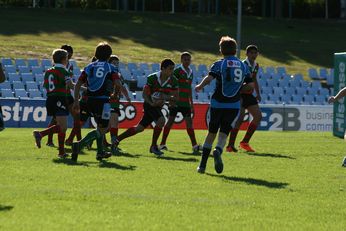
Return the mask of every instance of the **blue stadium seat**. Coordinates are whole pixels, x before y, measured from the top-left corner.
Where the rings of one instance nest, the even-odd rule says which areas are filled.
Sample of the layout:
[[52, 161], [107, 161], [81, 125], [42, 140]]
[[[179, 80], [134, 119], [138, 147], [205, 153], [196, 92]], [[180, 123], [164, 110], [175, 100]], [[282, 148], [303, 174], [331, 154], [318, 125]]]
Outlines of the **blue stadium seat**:
[[41, 66], [45, 68], [45, 67], [49, 66], [50, 68], [52, 65], [52, 61], [49, 59], [42, 59], [41, 64]]
[[308, 82], [304, 80], [303, 80], [301, 81], [300, 82], [300, 87], [304, 88], [308, 88], [310, 86], [310, 82]]
[[327, 69], [325, 68], [320, 68], [319, 73], [320, 79], [326, 80], [329, 74]]
[[191, 64], [190, 67], [194, 74], [195, 72], [196, 74], [197, 70], [196, 65], [195, 64]]
[[137, 78], [137, 87], [139, 88], [143, 88], [147, 81], [147, 78], [143, 76], [141, 76]]
[[42, 74], [35, 74], [35, 80], [38, 84], [39, 83], [44, 81], [44, 75]]
[[284, 67], [277, 67], [276, 69], [277, 73], [281, 76], [284, 76], [286, 73], [286, 68]]
[[328, 74], [327, 78], [326, 82], [327, 80], [327, 85], [329, 86], [333, 86], [334, 84], [334, 75], [329, 75]]
[[301, 81], [304, 80], [303, 75], [301, 74], [294, 74], [293, 76], [293, 80], [294, 79]]
[[150, 70], [149, 65], [146, 63], [140, 63], [139, 65], [139, 69], [144, 71], [145, 70]]
[[14, 81], [12, 82], [13, 88], [14, 90], [19, 89], [25, 89], [25, 87], [22, 81]]
[[280, 87], [273, 87], [273, 91], [274, 95], [283, 95], [284, 93], [284, 89]]
[[291, 88], [295, 88], [300, 87], [300, 80], [298, 79], [292, 79], [289, 81], [289, 85]]
[[34, 90], [40, 90], [38, 88], [38, 84], [37, 83], [32, 81], [28, 81], [27, 83], [26, 81], [26, 89], [27, 91]]
[[205, 64], [201, 64], [199, 65], [198, 66], [198, 71], [204, 73], [208, 73], [208, 68]]
[[20, 98], [18, 97], [23, 98], [28, 98], [28, 95], [25, 89], [14, 89], [15, 97]]
[[136, 93], [135, 97], [137, 101], [143, 101], [143, 92], [141, 91], [136, 91]]
[[73, 71], [73, 75], [76, 76], [77, 76], [77, 79], [81, 74], [81, 70], [77, 67], [78, 68], [74, 68]]
[[20, 75], [16, 73], [9, 73], [8, 75], [8, 79], [10, 82], [17, 81], [21, 81]]
[[42, 95], [40, 91], [31, 89], [27, 92], [29, 92], [29, 97], [32, 98], [42, 98]]
[[42, 96], [43, 98], [47, 98], [46, 94], [46, 90], [41, 90]]
[[32, 66], [31, 68], [32, 72], [34, 75], [39, 74], [43, 74], [44, 72], [44, 68], [43, 70], [42, 66]]
[[27, 62], [28, 62], [28, 66], [31, 67], [35, 67], [39, 66], [39, 63], [37, 59], [28, 59]]
[[331, 95], [330, 94], [329, 89], [325, 88], [320, 88], [322, 89], [319, 89], [318, 95], [327, 96]]
[[207, 93], [199, 92], [197, 94], [198, 101], [201, 102], [205, 102], [209, 101], [208, 94]]
[[11, 84], [9, 81], [4, 81], [6, 82], [0, 83], [0, 89], [12, 89]]
[[328, 104], [327, 99], [328, 98], [324, 95], [317, 95], [315, 98], [315, 102], [322, 105], [327, 104]]
[[121, 69], [126, 69], [126, 66], [123, 62], [119, 62], [119, 64], [118, 68]]
[[3, 66], [8, 65], [13, 65], [12, 59], [10, 58], [3, 58], [2, 57], [1, 62]]
[[77, 60], [71, 59], [70, 58], [69, 62], [71, 65], [72, 63], [73, 69], [80, 69], [78, 66], [77, 62], [75, 61]]
[[127, 67], [129, 67], [127, 69], [132, 72], [133, 70], [137, 70], [138, 68], [136, 63], [128, 63]]
[[268, 101], [271, 101], [276, 104], [279, 103], [280, 103], [280, 95], [268, 95]]
[[13, 65], [5, 65], [2, 67], [4, 67], [5, 75], [6, 73], [8, 78], [8, 74], [11, 73], [17, 73], [17, 68]]
[[121, 69], [120, 72], [124, 79], [127, 80], [132, 80], [132, 76], [129, 70], [125, 69]]
[[285, 94], [281, 96], [281, 101], [286, 104], [290, 104], [291, 103], [291, 99], [292, 95], [289, 95]]
[[303, 98], [303, 104], [306, 105], [312, 105], [315, 100], [313, 95], [304, 95]]
[[303, 96], [301, 95], [292, 95], [292, 104], [297, 104], [298, 105], [302, 104], [303, 98]]
[[19, 59], [15, 59], [15, 66], [19, 67], [22, 66], [27, 66], [26, 60], [21, 58], [17, 58]]
[[266, 73], [270, 75], [270, 76], [274, 76], [272, 75], [276, 74], [275, 68], [271, 66], [267, 66], [269, 67], [266, 67]]
[[321, 82], [319, 81], [315, 81], [311, 82], [311, 87], [315, 88], [319, 88], [318, 89], [322, 87], [321, 84]]
[[22, 73], [21, 76], [23, 82], [32, 81], [36, 81], [34, 79], [34, 75], [31, 73]]
[[6, 98], [10, 98], [8, 97], [13, 98], [14, 97], [13, 93], [11, 89], [1, 89], [1, 97]]
[[317, 95], [320, 89], [318, 88], [308, 87], [307, 90], [307, 94], [310, 95]]
[[260, 78], [259, 80], [258, 78], [258, 83], [260, 88], [263, 87], [267, 86], [266, 85], [266, 80], [264, 78]]
[[314, 80], [320, 79], [317, 71], [315, 68], [309, 68], [308, 71], [309, 77]]
[[151, 64], [152, 71], [155, 72], [159, 71], [160, 69], [160, 64], [158, 63], [155, 63]]
[[288, 87], [290, 82], [288, 81], [291, 81], [287, 78], [283, 78], [279, 80], [278, 85], [280, 87]]
[[302, 96], [306, 94], [307, 92], [306, 88], [297, 87], [296, 90], [296, 95], [298, 95]]
[[262, 94], [267, 94], [268, 95], [273, 94], [273, 88], [271, 87], [262, 87], [260, 90]]
[[295, 94], [295, 88], [291, 87], [286, 87], [284, 89], [284, 93], [287, 95], [293, 96], [291, 95]]
[[30, 73], [30, 68], [27, 66], [18, 66], [19, 73], [22, 73], [20, 74], [25, 73]]

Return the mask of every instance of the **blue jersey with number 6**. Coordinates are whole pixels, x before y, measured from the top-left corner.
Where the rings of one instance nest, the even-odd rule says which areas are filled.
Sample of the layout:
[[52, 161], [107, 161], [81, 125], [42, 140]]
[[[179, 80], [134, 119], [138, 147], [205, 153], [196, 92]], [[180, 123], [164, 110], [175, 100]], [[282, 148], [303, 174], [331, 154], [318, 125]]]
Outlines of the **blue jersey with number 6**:
[[240, 89], [245, 81], [247, 83], [252, 82], [252, 81], [248, 67], [244, 63], [234, 56], [230, 56], [220, 60], [216, 62], [212, 65], [210, 70], [209, 75], [213, 76], [216, 80], [216, 87], [211, 100], [211, 107], [216, 108], [240, 108]]
[[80, 80], [87, 83], [87, 89], [88, 87], [87, 94], [88, 96], [93, 97], [110, 96], [113, 91], [114, 85], [114, 80], [119, 79], [118, 70], [115, 66], [106, 62], [101, 62], [97, 61], [92, 63], [91, 63], [85, 67], [81, 75]]

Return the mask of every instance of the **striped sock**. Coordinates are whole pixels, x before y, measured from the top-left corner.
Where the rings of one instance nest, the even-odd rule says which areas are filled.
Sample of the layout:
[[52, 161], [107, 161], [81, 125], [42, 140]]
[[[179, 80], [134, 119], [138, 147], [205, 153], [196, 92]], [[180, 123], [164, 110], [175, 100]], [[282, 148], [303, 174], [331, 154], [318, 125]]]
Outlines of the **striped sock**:
[[257, 129], [257, 125], [251, 122], [248, 127], [247, 130], [247, 131], [242, 141], [242, 142], [249, 143], [250, 140], [252, 136], [256, 130]]

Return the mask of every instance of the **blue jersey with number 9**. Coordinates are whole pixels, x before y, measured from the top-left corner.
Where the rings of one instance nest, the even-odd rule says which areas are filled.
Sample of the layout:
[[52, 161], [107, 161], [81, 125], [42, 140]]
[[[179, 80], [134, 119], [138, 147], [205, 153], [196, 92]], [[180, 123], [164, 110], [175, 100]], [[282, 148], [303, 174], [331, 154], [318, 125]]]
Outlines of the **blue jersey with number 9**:
[[211, 102], [211, 107], [218, 108], [238, 108], [240, 104], [238, 103], [240, 99], [240, 89], [245, 81], [247, 83], [252, 82], [252, 81], [248, 67], [244, 63], [234, 56], [230, 56], [216, 62], [212, 65], [210, 70], [209, 75], [213, 76], [216, 80], [216, 86]]

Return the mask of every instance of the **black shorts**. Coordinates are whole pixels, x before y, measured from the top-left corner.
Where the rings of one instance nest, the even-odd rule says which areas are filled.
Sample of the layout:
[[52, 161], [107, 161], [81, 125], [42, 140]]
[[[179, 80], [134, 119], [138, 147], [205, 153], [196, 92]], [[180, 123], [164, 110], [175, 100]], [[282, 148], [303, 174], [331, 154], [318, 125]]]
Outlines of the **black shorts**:
[[237, 120], [239, 112], [239, 109], [234, 109], [214, 108], [210, 108], [210, 119], [208, 125], [209, 129], [207, 130], [212, 133], [216, 133], [219, 131], [228, 135], [234, 124], [233, 123]]
[[68, 96], [67, 99], [67, 103], [68, 107], [72, 106], [74, 102], [74, 98], [72, 96]]
[[67, 101], [67, 97], [61, 96], [48, 96], [46, 100], [46, 104], [47, 114], [49, 116], [68, 116], [69, 112], [68, 111]]
[[90, 116], [90, 114], [88, 110], [87, 103], [84, 101], [80, 101], [80, 121], [85, 122], [87, 121]]
[[99, 127], [103, 127], [104, 128], [108, 127], [110, 117], [110, 113], [111, 109], [110, 106], [109, 99], [97, 98], [93, 98], [89, 97], [87, 101], [87, 108], [89, 112], [94, 118]]
[[169, 116], [174, 117], [176, 117], [177, 113], [180, 112], [182, 113], [183, 117], [190, 117], [191, 119], [191, 108], [189, 107], [182, 107], [176, 106], [178, 107], [170, 107], [169, 110]]
[[153, 107], [149, 104], [148, 103], [144, 103], [143, 106], [144, 110], [144, 114], [140, 122], [138, 123], [144, 127], [146, 127], [150, 125], [153, 121], [157, 121], [160, 117], [163, 117], [163, 115], [161, 111], [161, 107]]
[[242, 103], [242, 107], [247, 108], [250, 106], [257, 105], [258, 103], [257, 99], [251, 94], [241, 94]]

